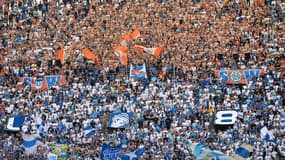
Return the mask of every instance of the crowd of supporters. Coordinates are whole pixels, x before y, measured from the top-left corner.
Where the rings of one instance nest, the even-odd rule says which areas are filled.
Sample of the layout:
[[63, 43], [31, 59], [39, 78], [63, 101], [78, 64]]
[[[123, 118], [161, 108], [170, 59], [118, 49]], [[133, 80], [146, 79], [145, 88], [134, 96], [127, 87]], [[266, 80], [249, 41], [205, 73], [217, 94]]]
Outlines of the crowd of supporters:
[[[124, 153], [142, 147], [144, 150], [139, 159], [196, 159], [191, 144], [202, 143], [212, 150], [217, 150], [223, 153], [229, 158], [234, 157], [239, 146], [246, 143], [254, 148], [248, 159], [280, 159], [285, 156], [284, 128], [285, 124], [284, 100], [285, 38], [285, 1], [257, 0], [247, 1], [243, 0], [221, 1], [186, 0], [25, 0], [2, 0], [0, 4], [0, 31], [1, 35], [0, 60], [0, 117], [1, 121], [0, 152], [0, 159], [47, 159], [47, 155], [52, 152], [51, 146], [55, 144], [67, 144], [67, 159], [101, 159], [103, 144], [121, 145], [121, 152]], [[262, 70], [262, 75], [250, 79], [244, 84], [230, 84], [215, 73], [219, 70], [245, 70], [248, 69]], [[22, 77], [42, 77], [51, 75], [59, 75], [65, 77], [66, 81], [65, 85], [57, 85], [41, 91], [22, 81]], [[114, 53], [114, 46], [122, 45], [119, 40], [122, 35], [132, 32], [135, 28], [139, 28], [140, 36], [127, 41], [124, 46], [128, 47], [127, 65], [122, 65], [121, 58]], [[218, 111], [236, 111], [238, 115], [234, 125], [225, 129], [216, 129], [213, 121]], [[38, 134], [44, 145], [37, 148], [37, 152], [26, 154], [23, 145], [23, 134]], [[125, 128], [116, 129], [108, 127], [111, 114], [118, 111], [131, 114], [129, 123]], [[25, 120], [19, 132], [6, 131], [7, 119], [17, 115], [25, 115]], [[135, 65], [146, 65], [147, 78], [134, 80], [130, 77], [130, 64]], [[134, 45], [141, 45], [149, 48], [164, 47], [161, 55], [155, 56], [137, 49]], [[81, 53], [87, 47], [96, 57], [96, 61], [92, 61]], [[265, 126], [272, 134], [270, 140], [263, 137], [260, 132]], [[91, 136], [87, 136], [84, 131], [88, 126], [96, 130]], [[58, 56], [59, 49], [64, 51], [64, 63]]]

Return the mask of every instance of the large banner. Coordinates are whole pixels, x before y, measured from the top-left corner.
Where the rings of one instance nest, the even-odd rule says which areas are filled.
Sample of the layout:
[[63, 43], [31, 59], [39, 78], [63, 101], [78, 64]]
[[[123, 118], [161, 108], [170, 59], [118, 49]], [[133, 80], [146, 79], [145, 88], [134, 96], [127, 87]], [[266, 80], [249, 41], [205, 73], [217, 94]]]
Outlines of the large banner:
[[20, 131], [20, 129], [25, 120], [25, 116], [21, 115], [16, 115], [16, 116], [9, 118], [7, 124], [6, 130], [11, 131]]
[[110, 145], [106, 144], [102, 144], [101, 156], [101, 160], [117, 160], [119, 155], [121, 151], [121, 146], [111, 147]]
[[46, 90], [51, 88], [51, 87], [56, 85], [63, 86], [67, 83], [66, 80], [65, 76], [59, 75], [48, 75], [50, 76], [36, 77], [22, 77], [21, 76], [20, 81], [31, 86], [33, 90]]
[[222, 78], [228, 84], [248, 84], [249, 81], [253, 78], [257, 78], [263, 75], [264, 74], [264, 70], [262, 69], [244, 69], [240, 70], [216, 70], [215, 74], [218, 78]]
[[125, 128], [129, 123], [130, 119], [130, 115], [129, 113], [121, 112], [115, 112], [111, 113], [109, 120], [109, 122], [108, 126], [112, 128]]
[[133, 80], [137, 80], [145, 78], [147, 78], [147, 75], [146, 68], [145, 64], [139, 65], [136, 66], [131, 64], [130, 67], [130, 78]]

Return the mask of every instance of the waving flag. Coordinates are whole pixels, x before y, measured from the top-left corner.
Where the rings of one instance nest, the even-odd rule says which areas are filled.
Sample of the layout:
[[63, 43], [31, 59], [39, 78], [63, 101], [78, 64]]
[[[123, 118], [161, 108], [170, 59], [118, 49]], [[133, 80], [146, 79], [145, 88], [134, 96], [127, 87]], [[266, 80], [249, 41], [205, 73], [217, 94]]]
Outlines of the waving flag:
[[118, 157], [122, 160], [137, 160], [141, 159], [140, 157], [142, 156], [144, 152], [144, 148], [139, 148], [141, 149], [137, 149], [132, 152], [123, 153]]
[[130, 36], [132, 39], [136, 39], [140, 37], [141, 36], [140, 31], [138, 27], [135, 27], [134, 31], [130, 34]]
[[124, 46], [127, 46], [127, 41], [139, 38], [141, 36], [142, 36], [138, 27], [135, 27], [132, 33], [123, 34], [119, 39], [119, 43]]
[[167, 73], [167, 68], [163, 68], [161, 72], [158, 74], [158, 78], [162, 79], [166, 77]]
[[245, 160], [250, 157], [251, 152], [253, 152], [253, 146], [252, 146], [248, 144], [243, 144], [236, 150], [236, 154], [234, 154], [234, 158], [237, 160]]
[[147, 75], [146, 68], [145, 64], [134, 66], [136, 65], [131, 64], [130, 67], [130, 77], [132, 80], [145, 79], [143, 78], [147, 79]]
[[87, 128], [83, 128], [84, 135], [88, 138], [89, 138], [95, 135], [96, 130], [94, 128], [90, 127], [85, 127]]
[[44, 142], [43, 144], [39, 136], [34, 134], [22, 134], [23, 140], [23, 145], [25, 152], [26, 155], [29, 155], [35, 153], [37, 151], [37, 147], [42, 146], [44, 146]]
[[20, 115], [16, 115], [18, 116], [15, 116], [11, 118], [8, 119], [7, 127], [6, 130], [11, 131], [20, 131], [20, 127], [21, 127], [25, 120], [25, 116]]
[[119, 38], [119, 40], [120, 44], [124, 46], [127, 46], [127, 41], [132, 39], [130, 34], [125, 34], [123, 35]]
[[128, 48], [124, 46], [116, 46], [115, 48], [114, 46], [115, 53], [119, 58], [120, 56], [120, 60], [122, 64], [122, 65], [127, 66], [128, 64], [128, 57], [127, 52], [128, 54]]
[[149, 54], [156, 56], [154, 57], [159, 57], [164, 49], [163, 47], [153, 48], [147, 48], [143, 46], [139, 45], [135, 45], [134, 48], [138, 50], [144, 51]]
[[57, 52], [57, 57], [60, 61], [62, 65], [64, 62], [64, 50], [63, 49], [59, 49]]
[[90, 49], [86, 48], [82, 50], [82, 52], [85, 58], [92, 60], [94, 63], [98, 64], [99, 63], [99, 59], [98, 58]]
[[144, 51], [145, 47], [141, 45], [134, 45], [134, 48], [141, 51]]
[[111, 113], [109, 120], [109, 122], [108, 126], [112, 128], [124, 128], [128, 125], [130, 120], [130, 116], [129, 113], [121, 112], [115, 112]]
[[274, 136], [271, 130], [270, 132], [267, 128], [268, 127], [264, 127], [260, 130], [260, 134], [261, 138], [267, 141], [273, 140], [274, 138]]
[[216, 150], [212, 150], [208, 148], [202, 143], [193, 143], [190, 147], [195, 157], [195, 160], [204, 160], [211, 159], [209, 160], [213, 159], [226, 160], [230, 160], [232, 159], [227, 156], [222, 152]]

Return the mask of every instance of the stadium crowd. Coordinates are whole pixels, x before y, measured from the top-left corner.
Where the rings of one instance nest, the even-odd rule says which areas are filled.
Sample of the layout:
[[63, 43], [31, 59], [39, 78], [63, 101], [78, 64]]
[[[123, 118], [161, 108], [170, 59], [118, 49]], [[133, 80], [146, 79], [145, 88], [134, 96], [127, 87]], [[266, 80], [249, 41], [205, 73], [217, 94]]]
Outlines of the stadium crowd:
[[[234, 157], [240, 145], [249, 144], [254, 148], [248, 159], [280, 159], [285, 156], [284, 68], [285, 26], [284, 22], [285, 12], [285, 2], [280, 0], [250, 1], [236, 0], [228, 1], [176, 0], [55, 0], [3, 0], [1, 12], [0, 84], [0, 116], [1, 122], [0, 159], [47, 159], [53, 144], [67, 144], [67, 159], [100, 159], [103, 143], [115, 146], [121, 145], [121, 152], [127, 152], [139, 148], [144, 148], [144, 152], [140, 155], [140, 159], [196, 159], [191, 144], [202, 143], [212, 150], [217, 150], [223, 153], [229, 158]], [[132, 32], [135, 27], [140, 28], [140, 37], [127, 42], [129, 64], [137, 65], [146, 64], [147, 78], [142, 80], [130, 80], [129, 65], [122, 65], [120, 59], [114, 52], [113, 46], [120, 45], [119, 39], [121, 35]], [[248, 69], [262, 69], [264, 74], [251, 79], [245, 84], [229, 84], [214, 73], [221, 69], [237, 70]], [[38, 90], [21, 81], [21, 77], [39, 77], [48, 75], [64, 75], [67, 83], [62, 86], [56, 85], [45, 90]], [[214, 121], [217, 111], [236, 111], [238, 115], [235, 123], [230, 128], [215, 128]], [[22, 147], [23, 141], [22, 134], [38, 134], [45, 145], [37, 147], [37, 151], [28, 155]], [[108, 127], [111, 114], [116, 111], [131, 113], [129, 124], [125, 127], [116, 129]], [[7, 120], [16, 115], [25, 115], [25, 120], [18, 133], [6, 130]], [[132, 47], [137, 44], [149, 47], [163, 46], [164, 50], [159, 57], [144, 53]], [[80, 51], [88, 47], [97, 57], [96, 63], [85, 58]], [[264, 126], [272, 133], [270, 140], [262, 137], [260, 131]], [[60, 49], [65, 51], [64, 64], [59, 60], [57, 54]], [[90, 136], [85, 134], [84, 128], [92, 127], [96, 131]]]

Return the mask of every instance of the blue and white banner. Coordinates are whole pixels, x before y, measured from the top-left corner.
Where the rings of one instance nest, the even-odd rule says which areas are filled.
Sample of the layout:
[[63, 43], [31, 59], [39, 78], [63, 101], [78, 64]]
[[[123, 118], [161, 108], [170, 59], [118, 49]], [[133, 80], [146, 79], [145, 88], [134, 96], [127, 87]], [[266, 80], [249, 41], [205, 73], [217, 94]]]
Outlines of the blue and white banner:
[[232, 70], [226, 69], [224, 70], [217, 70], [215, 71], [215, 75], [223, 80], [228, 84], [248, 84], [251, 79], [260, 77], [260, 76], [264, 75], [264, 70], [262, 69], [250, 69]]
[[83, 132], [86, 137], [89, 138], [90, 138], [95, 135], [96, 131], [95, 128], [89, 127], [85, 127], [87, 128], [83, 128]]
[[41, 140], [39, 136], [35, 134], [22, 134], [23, 140], [23, 147], [25, 151], [25, 154], [28, 155], [35, 153], [37, 151], [37, 147], [41, 146], [45, 146], [44, 145]]
[[129, 113], [121, 112], [114, 112], [112, 113], [111, 114], [109, 120], [108, 126], [112, 128], [125, 128], [129, 123], [130, 119], [130, 115]]
[[140, 148], [135, 150], [134, 151], [120, 154], [119, 159], [122, 160], [138, 160], [142, 159], [140, 158], [143, 154], [144, 152], [144, 148]]
[[20, 129], [25, 120], [25, 116], [19, 115], [13, 117], [8, 119], [8, 121], [7, 125], [6, 130], [11, 131], [20, 131]]
[[143, 78], [147, 79], [147, 75], [145, 63], [144, 64], [135, 66], [136, 65], [131, 64], [130, 67], [130, 79], [134, 80], [145, 79]]
[[252, 146], [248, 144], [243, 144], [238, 148], [237, 149], [235, 155], [234, 153], [234, 158], [237, 160], [245, 160], [250, 157], [251, 152], [253, 152], [253, 146]]
[[102, 144], [101, 156], [101, 160], [117, 160], [119, 155], [121, 151], [121, 146], [111, 147], [110, 145], [103, 143], [105, 144]]
[[22, 77], [21, 76], [20, 81], [31, 86], [33, 90], [45, 90], [49, 89], [54, 86], [56, 85], [63, 86], [67, 83], [66, 80], [65, 76], [59, 75], [46, 75], [48, 76], [40, 77]]
[[223, 152], [215, 150], [212, 150], [207, 147], [202, 143], [193, 143], [190, 148], [191, 148], [192, 151], [195, 157], [195, 160], [200, 160], [211, 159], [228, 160], [232, 160], [232, 159], [225, 155]]

